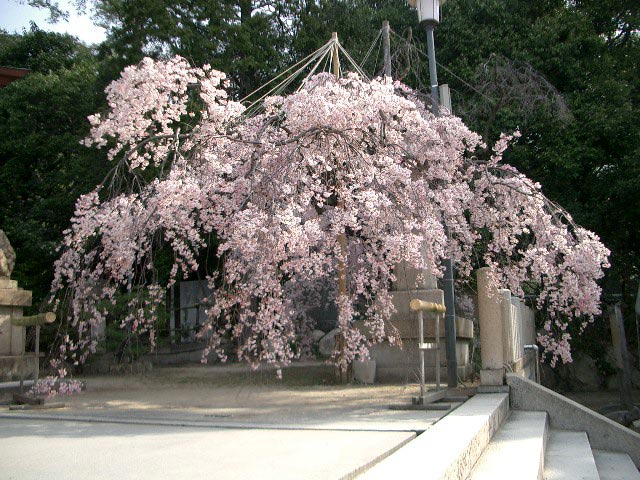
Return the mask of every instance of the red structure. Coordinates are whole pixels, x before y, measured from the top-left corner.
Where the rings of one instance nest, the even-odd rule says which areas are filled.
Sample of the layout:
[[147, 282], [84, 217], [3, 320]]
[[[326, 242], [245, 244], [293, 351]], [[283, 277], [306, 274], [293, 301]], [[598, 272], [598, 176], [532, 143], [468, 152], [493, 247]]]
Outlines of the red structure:
[[21, 78], [27, 75], [30, 71], [29, 69], [8, 67], [0, 67], [0, 88], [3, 88], [12, 82]]

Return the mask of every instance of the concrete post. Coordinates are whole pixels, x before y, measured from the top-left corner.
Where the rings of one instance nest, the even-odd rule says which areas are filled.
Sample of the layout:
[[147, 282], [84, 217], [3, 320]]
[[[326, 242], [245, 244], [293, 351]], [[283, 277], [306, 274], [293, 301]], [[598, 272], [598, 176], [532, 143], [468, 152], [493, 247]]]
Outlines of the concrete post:
[[90, 331], [91, 339], [96, 342], [96, 351], [103, 354], [106, 350], [105, 342], [106, 340], [106, 321], [103, 317], [102, 319], [93, 319], [90, 323]]
[[480, 269], [477, 274], [478, 292], [478, 306], [480, 333], [482, 368], [480, 374], [481, 385], [503, 385], [504, 377], [505, 348], [503, 332], [503, 310], [510, 307], [510, 301], [506, 303], [506, 295], [511, 293], [507, 290], [489, 289], [489, 279], [490, 269], [486, 267]]

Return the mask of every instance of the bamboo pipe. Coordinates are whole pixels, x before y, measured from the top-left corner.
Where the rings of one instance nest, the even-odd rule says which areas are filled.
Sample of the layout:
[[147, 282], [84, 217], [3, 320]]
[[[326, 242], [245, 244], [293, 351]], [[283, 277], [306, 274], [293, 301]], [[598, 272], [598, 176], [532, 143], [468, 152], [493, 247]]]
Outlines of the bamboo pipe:
[[424, 311], [438, 313], [445, 313], [446, 309], [445, 305], [437, 303], [424, 301], [417, 299], [413, 299], [410, 303], [411, 310], [416, 311]]
[[45, 324], [49, 324], [54, 322], [56, 318], [56, 314], [52, 312], [45, 313], [41, 313], [36, 315], [19, 317], [11, 317], [11, 324], [15, 326], [21, 326], [25, 327], [30, 326], [40, 326]]

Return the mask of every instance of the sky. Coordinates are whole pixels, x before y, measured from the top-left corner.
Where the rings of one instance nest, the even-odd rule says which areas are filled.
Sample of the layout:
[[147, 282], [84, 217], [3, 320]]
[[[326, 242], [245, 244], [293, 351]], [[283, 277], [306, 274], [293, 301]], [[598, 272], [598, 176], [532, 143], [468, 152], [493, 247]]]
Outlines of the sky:
[[78, 16], [68, 1], [64, 0], [59, 1], [60, 6], [65, 10], [72, 12], [68, 21], [61, 20], [55, 24], [51, 24], [47, 23], [48, 14], [47, 10], [37, 9], [21, 3], [17, 0], [0, 0], [0, 28], [12, 33], [16, 32], [21, 33], [23, 28], [29, 29], [29, 21], [34, 21], [40, 29], [45, 30], [71, 34], [88, 44], [98, 43], [105, 39], [105, 33], [104, 29], [93, 25], [89, 15]]

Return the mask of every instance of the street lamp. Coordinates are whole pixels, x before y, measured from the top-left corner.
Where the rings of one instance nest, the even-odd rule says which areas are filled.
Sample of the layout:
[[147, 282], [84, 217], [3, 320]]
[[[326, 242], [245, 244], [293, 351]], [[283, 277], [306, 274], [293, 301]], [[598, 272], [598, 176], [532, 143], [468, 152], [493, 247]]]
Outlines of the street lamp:
[[[446, 0], [410, 0], [411, 4], [417, 8], [420, 24], [425, 26], [427, 38], [428, 55], [432, 104], [432, 114], [439, 116], [440, 99], [436, 65], [434, 35], [435, 26], [440, 23], [440, 7]], [[454, 265], [450, 257], [443, 261], [445, 268], [445, 273], [442, 281], [446, 308], [445, 320], [446, 336], [446, 349], [448, 369], [448, 387], [457, 387], [457, 369], [456, 346], [454, 271]]]
[[418, 12], [418, 17], [421, 25], [424, 25], [427, 36], [427, 42], [430, 77], [432, 103], [432, 111], [435, 115], [439, 115], [439, 89], [437, 75], [435, 53], [434, 32], [435, 26], [439, 24], [440, 20], [440, 6], [447, 0], [412, 0], [411, 4], [415, 6]]
[[420, 23], [425, 22], [434, 24], [438, 24], [440, 20], [440, 4], [445, 2], [438, 0], [416, 0], [416, 7], [418, 11], [418, 15]]

